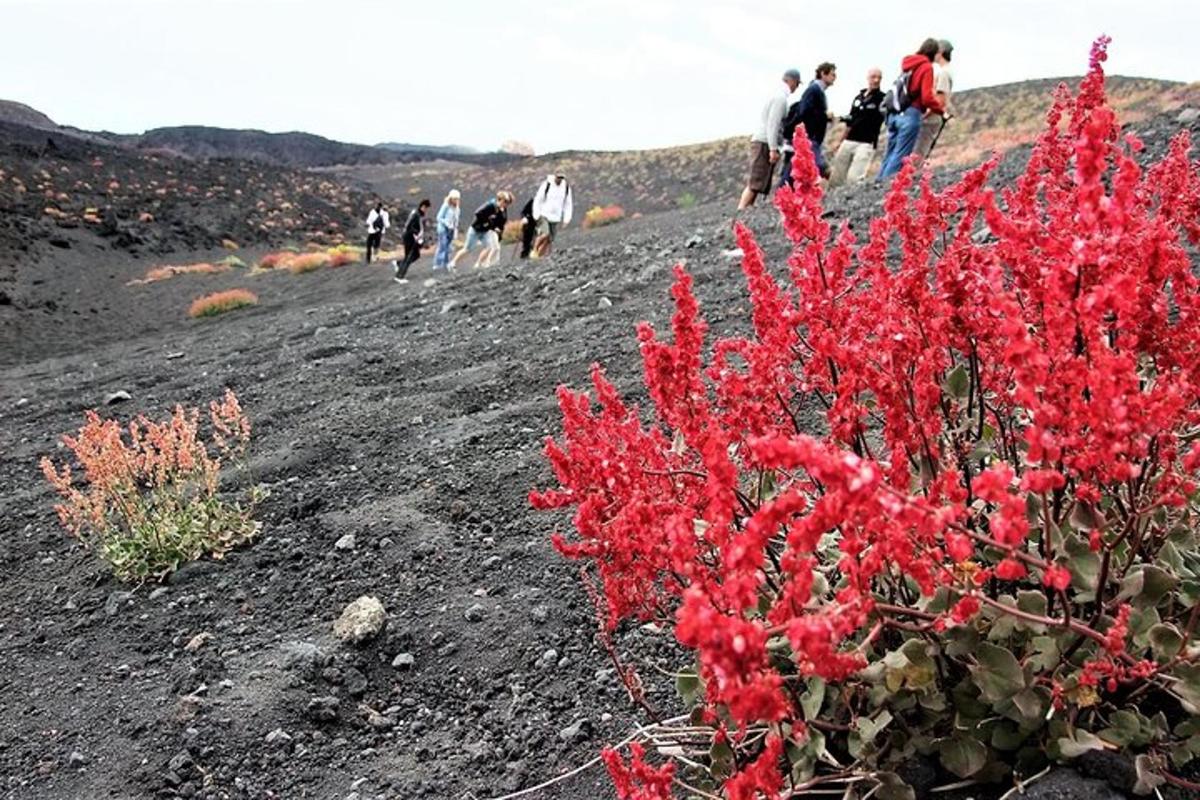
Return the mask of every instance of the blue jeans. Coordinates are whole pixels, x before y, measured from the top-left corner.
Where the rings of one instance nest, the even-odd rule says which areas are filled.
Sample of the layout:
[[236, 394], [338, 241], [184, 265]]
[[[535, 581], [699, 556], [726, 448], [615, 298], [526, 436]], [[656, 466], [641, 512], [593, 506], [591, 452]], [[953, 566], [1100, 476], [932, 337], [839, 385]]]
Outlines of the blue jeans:
[[[822, 142], [809, 140], [814, 162], [819, 174], [823, 177], [828, 177], [829, 173], [824, 155]], [[790, 150], [783, 153], [782, 162], [781, 177], [778, 187], [793, 185], [791, 170], [794, 153]]]
[[890, 115], [888, 122], [888, 136], [887, 147], [878, 177], [880, 181], [889, 178], [901, 169], [904, 159], [913, 152], [922, 124], [922, 111], [911, 105], [903, 113]]
[[454, 232], [443, 226], [439, 226], [438, 231], [438, 238], [434, 261], [434, 268], [447, 268], [450, 258], [450, 252], [454, 236]]

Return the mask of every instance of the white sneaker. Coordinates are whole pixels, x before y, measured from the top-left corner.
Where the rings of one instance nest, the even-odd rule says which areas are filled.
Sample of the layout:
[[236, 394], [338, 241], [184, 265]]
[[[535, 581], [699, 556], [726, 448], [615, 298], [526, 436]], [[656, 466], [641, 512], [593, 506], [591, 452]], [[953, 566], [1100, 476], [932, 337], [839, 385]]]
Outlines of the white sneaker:
[[409, 280], [406, 278], [397, 277], [394, 278], [394, 282], [404, 285], [409, 283]]

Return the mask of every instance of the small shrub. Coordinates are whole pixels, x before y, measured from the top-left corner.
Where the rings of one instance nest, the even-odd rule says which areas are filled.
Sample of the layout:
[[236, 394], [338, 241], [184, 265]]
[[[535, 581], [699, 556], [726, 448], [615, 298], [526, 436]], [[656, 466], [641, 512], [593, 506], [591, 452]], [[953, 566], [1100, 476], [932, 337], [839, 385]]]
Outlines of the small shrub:
[[169, 279], [178, 275], [197, 274], [217, 274], [231, 270], [232, 266], [224, 260], [215, 264], [206, 262], [188, 265], [166, 265], [149, 269], [143, 278], [130, 281], [128, 285], [137, 285], [156, 282]]
[[676, 203], [677, 207], [681, 209], [691, 209], [697, 205], [697, 200], [694, 194], [690, 192], [685, 192], [677, 198]]
[[289, 259], [286, 265], [287, 269], [294, 274], [301, 274], [314, 271], [330, 265], [331, 257], [327, 252], [314, 252], [312, 253], [305, 253], [296, 255]]
[[231, 254], [215, 262], [216, 265], [224, 267], [228, 269], [243, 269], [247, 267], [246, 263], [239, 257]]
[[[749, 332], [709, 343], [690, 275], [677, 265], [670, 341], [645, 323], [637, 329], [652, 415], [626, 404], [598, 366], [593, 371], [594, 396], [559, 389], [564, 437], [545, 446], [559, 486], [531, 497], [536, 508], [572, 508], [575, 537], [554, 536], [559, 552], [582, 563], [601, 618], [600, 642], [618, 659], [613, 637], [629, 623], [652, 621], [692, 655], [673, 678], [690, 714], [644, 738], [680, 763], [650, 768], [641, 748], [603, 756], [623, 798], [665, 800], [678, 768], [704, 797], [806, 797], [792, 788], [898, 800], [915, 796], [898, 773], [919, 758], [945, 782], [992, 784], [989, 794], [1016, 795], [1025, 779], [1093, 750], [1120, 752], [1142, 796], [1173, 786], [1193, 797], [1200, 743], [1200, 289], [1193, 248], [1200, 243], [1200, 164], [1191, 160], [1189, 131], [1179, 132], [1158, 164], [1139, 166], [1140, 141], [1123, 136], [1103, 91], [1107, 39], [1100, 39], [1077, 96], [1059, 90], [1023, 174], [1001, 191], [988, 187], [998, 155], [940, 192], [908, 161], [863, 240], [825, 220], [822, 186], [804, 134], [795, 137], [794, 189], [781, 188], [775, 198], [793, 252], [774, 274], [748, 228], [734, 226], [750, 297]], [[618, 675], [632, 699], [649, 706], [637, 673], [618, 661]]]
[[224, 249], [232, 251], [238, 250], [240, 246], [236, 241], [227, 238], [222, 240], [221, 245]]
[[599, 227], [619, 222], [625, 218], [625, 211], [619, 206], [615, 205], [603, 206], [605, 207], [597, 206], [592, 208], [586, 212], [583, 224], [583, 228], [592, 228]]
[[239, 308], [258, 304], [258, 297], [248, 290], [239, 288], [214, 293], [198, 298], [192, 302], [189, 308], [189, 316], [194, 318], [214, 316]]
[[200, 435], [200, 410], [177, 406], [170, 418], [156, 423], [140, 415], [125, 428], [115, 421], [102, 419], [93, 411], [87, 412], [85, 424], [76, 435], [62, 437], [83, 474], [78, 482], [69, 462], [58, 465], [45, 456], [40, 463], [43, 474], [63, 500], [55, 508], [62, 525], [88, 548], [97, 552], [119, 579], [131, 582], [162, 578], [183, 564], [205, 556], [220, 558], [231, 549], [253, 538], [259, 530], [251, 515], [258, 495], [252, 487], [245, 506], [222, 497], [219, 491], [220, 470], [226, 462], [243, 468], [252, 429], [233, 392], [227, 390], [222, 402], [211, 402], [207, 419], [211, 428], [207, 443]]

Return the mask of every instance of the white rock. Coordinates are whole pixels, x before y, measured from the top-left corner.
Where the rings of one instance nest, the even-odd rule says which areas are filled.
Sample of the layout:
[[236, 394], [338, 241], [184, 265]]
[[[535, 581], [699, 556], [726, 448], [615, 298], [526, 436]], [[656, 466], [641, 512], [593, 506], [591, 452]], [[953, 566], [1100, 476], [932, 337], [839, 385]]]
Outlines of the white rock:
[[383, 629], [387, 620], [387, 614], [381, 602], [373, 596], [363, 596], [346, 606], [340, 618], [334, 623], [333, 630], [336, 637], [345, 643], [356, 644], [378, 635]]

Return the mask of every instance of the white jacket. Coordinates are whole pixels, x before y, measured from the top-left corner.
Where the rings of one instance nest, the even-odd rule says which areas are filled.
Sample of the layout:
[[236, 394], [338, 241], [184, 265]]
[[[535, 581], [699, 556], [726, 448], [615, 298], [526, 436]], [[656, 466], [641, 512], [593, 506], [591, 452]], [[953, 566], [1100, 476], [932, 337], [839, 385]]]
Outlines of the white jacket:
[[551, 222], [567, 224], [571, 221], [573, 212], [573, 194], [568, 180], [564, 178], [561, 184], [555, 184], [555, 176], [550, 175], [538, 189], [534, 197], [534, 219], [544, 218]]
[[374, 225], [377, 216], [382, 217], [383, 224], [383, 228], [381, 232], [385, 232], [390, 226], [390, 220], [387, 210], [382, 210], [378, 212], [373, 208], [369, 214], [366, 223], [367, 233], [376, 233]]

